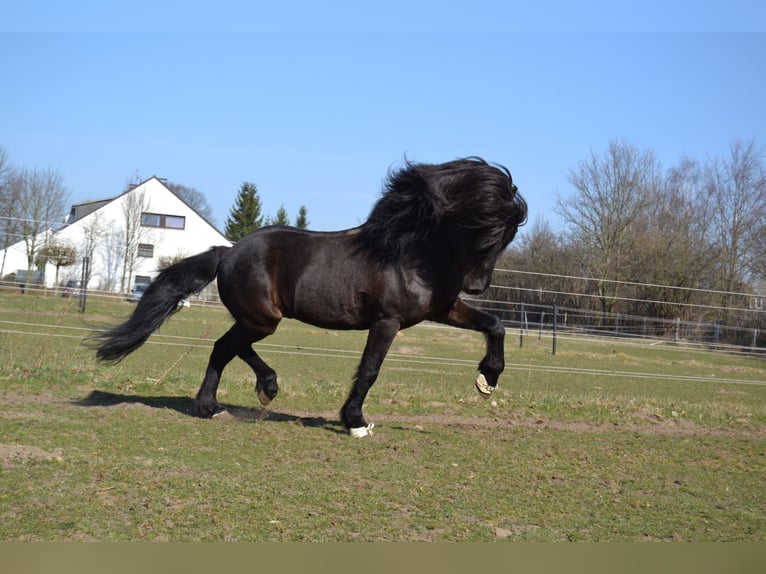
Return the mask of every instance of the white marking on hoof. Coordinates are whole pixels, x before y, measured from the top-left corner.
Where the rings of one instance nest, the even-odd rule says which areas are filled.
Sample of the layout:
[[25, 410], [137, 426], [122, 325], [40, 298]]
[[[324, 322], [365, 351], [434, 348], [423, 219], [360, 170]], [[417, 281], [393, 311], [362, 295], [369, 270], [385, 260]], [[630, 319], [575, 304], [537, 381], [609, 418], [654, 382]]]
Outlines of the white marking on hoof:
[[494, 387], [490, 386], [487, 382], [485, 376], [481, 373], [479, 373], [476, 378], [475, 382], [475, 386], [478, 391], [483, 398], [489, 398], [494, 390]]
[[266, 406], [273, 400], [261, 389], [257, 390], [257, 394], [259, 401], [262, 405], [262, 406]]
[[234, 416], [226, 410], [221, 410], [211, 416], [211, 419], [226, 420], [233, 420]]
[[350, 436], [357, 439], [362, 438], [373, 435], [372, 428], [373, 430], [375, 424], [371, 423], [364, 427], [357, 427], [349, 429]]

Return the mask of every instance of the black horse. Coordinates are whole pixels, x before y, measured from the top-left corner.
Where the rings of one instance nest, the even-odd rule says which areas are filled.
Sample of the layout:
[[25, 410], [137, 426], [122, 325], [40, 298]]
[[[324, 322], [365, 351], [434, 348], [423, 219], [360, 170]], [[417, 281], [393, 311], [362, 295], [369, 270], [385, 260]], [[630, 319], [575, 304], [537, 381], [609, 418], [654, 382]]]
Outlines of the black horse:
[[526, 220], [527, 208], [506, 167], [490, 165], [480, 158], [467, 158], [440, 164], [406, 163], [403, 168], [388, 175], [383, 193], [366, 222], [359, 227], [339, 232], [314, 232], [282, 226], [263, 227], [229, 247], [215, 247], [166, 268], [147, 289], [128, 321], [96, 336], [95, 344], [99, 360], [117, 362], [139, 347], [178, 307], [178, 303], [217, 278], [220, 298], [235, 320], [233, 327], [215, 342], [203, 382], [195, 398], [198, 415], [209, 418], [224, 411], [215, 398], [223, 368], [237, 355], [256, 372], [256, 391], [261, 403], [267, 405], [278, 393], [277, 375], [252, 348], [252, 344], [274, 333], [282, 317], [294, 318], [322, 328], [370, 330], [350, 394], [341, 411], [341, 421], [353, 437], [363, 437], [371, 433], [361, 408], [397, 332], [427, 319], [481, 332], [486, 336], [487, 352], [479, 364], [475, 387], [486, 397], [493, 391], [504, 368], [504, 328], [499, 318], [471, 307], [458, 297], [461, 291], [475, 295], [487, 290], [496, 260]]

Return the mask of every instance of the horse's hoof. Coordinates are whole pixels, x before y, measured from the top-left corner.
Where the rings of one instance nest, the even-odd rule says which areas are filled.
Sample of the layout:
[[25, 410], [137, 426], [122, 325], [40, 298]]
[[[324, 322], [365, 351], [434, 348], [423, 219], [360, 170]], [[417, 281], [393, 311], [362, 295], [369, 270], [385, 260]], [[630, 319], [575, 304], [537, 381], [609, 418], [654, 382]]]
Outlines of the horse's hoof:
[[258, 399], [262, 406], [267, 406], [272, 401], [272, 397], [270, 397], [266, 394], [264, 390], [258, 388], [257, 393]]
[[359, 439], [374, 435], [373, 434], [372, 430], [375, 424], [371, 423], [364, 427], [349, 428], [350, 437]]
[[198, 417], [202, 418], [209, 419], [213, 418], [225, 411], [223, 407], [216, 403], [211, 405], [199, 403], [195, 405], [195, 413]]
[[489, 398], [494, 390], [494, 387], [490, 386], [487, 382], [485, 376], [481, 373], [479, 373], [476, 378], [475, 382], [475, 386], [477, 390], [482, 398]]

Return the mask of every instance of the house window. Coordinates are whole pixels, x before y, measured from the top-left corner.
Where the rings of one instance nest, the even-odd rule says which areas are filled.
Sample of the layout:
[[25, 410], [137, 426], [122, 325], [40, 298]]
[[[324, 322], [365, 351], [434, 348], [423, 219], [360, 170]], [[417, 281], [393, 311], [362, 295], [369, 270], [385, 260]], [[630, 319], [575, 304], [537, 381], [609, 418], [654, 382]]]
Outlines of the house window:
[[183, 230], [185, 227], [185, 217], [179, 216], [166, 215], [164, 218], [164, 227], [174, 229], [179, 229]]
[[142, 213], [141, 218], [141, 225], [151, 227], [161, 227], [161, 214], [146, 213]]
[[142, 257], [153, 258], [153, 252], [154, 246], [151, 244], [138, 244], [138, 251], [137, 253], [138, 257]]
[[171, 229], [177, 229], [181, 230], [185, 229], [185, 217], [181, 216], [143, 212], [141, 215], [141, 225], [147, 227], [155, 227]]

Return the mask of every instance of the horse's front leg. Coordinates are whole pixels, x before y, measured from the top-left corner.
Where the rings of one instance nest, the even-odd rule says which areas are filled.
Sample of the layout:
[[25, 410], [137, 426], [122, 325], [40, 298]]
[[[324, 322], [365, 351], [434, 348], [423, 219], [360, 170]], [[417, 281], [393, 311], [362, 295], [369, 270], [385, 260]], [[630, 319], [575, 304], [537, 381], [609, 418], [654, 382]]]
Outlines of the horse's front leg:
[[367, 423], [362, 413], [362, 406], [367, 394], [377, 377], [384, 359], [400, 327], [399, 322], [394, 320], [385, 320], [374, 323], [370, 329], [361, 361], [356, 372], [352, 389], [349, 396], [341, 410], [341, 421], [353, 438], [361, 438], [370, 435], [373, 425]]
[[479, 364], [479, 372], [475, 381], [475, 385], [482, 397], [488, 398], [497, 386], [498, 379], [504, 368], [504, 345], [505, 329], [500, 318], [472, 307], [458, 298], [449, 309], [433, 317], [433, 320], [460, 328], [478, 331], [484, 333], [487, 345], [486, 354]]

